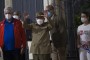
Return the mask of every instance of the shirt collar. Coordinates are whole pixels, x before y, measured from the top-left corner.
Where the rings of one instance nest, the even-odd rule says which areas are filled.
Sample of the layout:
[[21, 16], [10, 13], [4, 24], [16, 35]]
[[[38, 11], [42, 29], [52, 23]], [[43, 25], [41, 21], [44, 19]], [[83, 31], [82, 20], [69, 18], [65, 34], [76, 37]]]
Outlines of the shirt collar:
[[11, 17], [10, 22], [6, 19], [5, 20], [6, 23], [13, 23], [14, 19], [12, 18]]

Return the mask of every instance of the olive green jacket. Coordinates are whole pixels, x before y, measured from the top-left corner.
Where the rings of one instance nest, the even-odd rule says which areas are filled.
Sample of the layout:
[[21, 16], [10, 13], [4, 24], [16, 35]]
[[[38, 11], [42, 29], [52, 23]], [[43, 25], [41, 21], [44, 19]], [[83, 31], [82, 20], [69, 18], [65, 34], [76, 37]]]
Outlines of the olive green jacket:
[[49, 38], [50, 38], [49, 34], [49, 30], [53, 28], [52, 27], [50, 23], [45, 23], [41, 26], [40, 26], [35, 23], [27, 25], [27, 24], [24, 20], [24, 27], [25, 29], [29, 29], [32, 30], [32, 40], [30, 52], [34, 54], [50, 54], [51, 52], [51, 47]]

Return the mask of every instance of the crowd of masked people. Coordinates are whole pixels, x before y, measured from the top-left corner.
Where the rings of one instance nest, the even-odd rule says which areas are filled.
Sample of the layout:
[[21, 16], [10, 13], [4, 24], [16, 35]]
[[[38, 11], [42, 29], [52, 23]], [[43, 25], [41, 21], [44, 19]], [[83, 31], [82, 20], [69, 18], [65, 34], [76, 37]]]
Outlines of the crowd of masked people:
[[[29, 13], [26, 12], [22, 15], [20, 15], [20, 12], [16, 11], [12, 11], [14, 10], [10, 7], [5, 7], [4, 10], [4, 14], [5, 18], [0, 22], [0, 46], [3, 52], [3, 59], [6, 60], [28, 60], [25, 57], [27, 56], [28, 58], [28, 55], [25, 56], [27, 45], [27, 41], [31, 41], [32, 40], [30, 51], [33, 55], [33, 60], [52, 60], [50, 59], [55, 60], [66, 60], [67, 54], [66, 56], [67, 50], [67, 42], [66, 44], [67, 36], [66, 27], [64, 21], [59, 19], [60, 18], [56, 15], [55, 10], [55, 9], [52, 5], [48, 5], [47, 7], [46, 5], [46, 8], [44, 12], [38, 12], [37, 11], [36, 16], [34, 21], [35, 21], [34, 23], [33, 20], [30, 19]], [[77, 45], [80, 51], [79, 50], [80, 56], [80, 60], [86, 60], [86, 59], [87, 58], [87, 60], [88, 60], [90, 59], [90, 55], [87, 51], [86, 47], [88, 48], [90, 42], [89, 39], [90, 41], [89, 28], [90, 26], [89, 21], [89, 17], [88, 13], [84, 12], [82, 12], [81, 15], [81, 20], [83, 24], [78, 27], [77, 34], [78, 36]], [[23, 16], [23, 19], [19, 18], [22, 16]], [[88, 56], [86, 57], [84, 56]]]

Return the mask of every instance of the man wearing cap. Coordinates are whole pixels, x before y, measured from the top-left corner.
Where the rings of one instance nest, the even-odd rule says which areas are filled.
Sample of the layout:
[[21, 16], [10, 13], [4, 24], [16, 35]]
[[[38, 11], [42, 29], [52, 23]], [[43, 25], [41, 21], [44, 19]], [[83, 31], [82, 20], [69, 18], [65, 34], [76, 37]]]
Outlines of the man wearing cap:
[[26, 46], [26, 39], [24, 29], [22, 28], [22, 24], [19, 20], [15, 19], [11, 16], [13, 16], [13, 11], [11, 7], [6, 7], [4, 10], [5, 19], [4, 20], [0, 22], [0, 47], [1, 47], [3, 52], [3, 56], [4, 60], [20, 60], [20, 54], [22, 54], [23, 50]]
[[26, 22], [26, 18], [24, 21], [24, 28], [31, 30], [32, 30], [32, 39], [31, 50], [30, 50], [32, 54], [33, 52], [33, 59], [36, 60], [50, 60], [50, 56], [51, 50], [50, 42], [49, 38], [50, 38], [49, 34], [49, 30], [53, 28], [52, 27], [50, 21], [46, 23], [44, 22], [45, 18], [44, 17], [44, 13], [40, 12], [36, 13], [36, 23], [28, 24]]

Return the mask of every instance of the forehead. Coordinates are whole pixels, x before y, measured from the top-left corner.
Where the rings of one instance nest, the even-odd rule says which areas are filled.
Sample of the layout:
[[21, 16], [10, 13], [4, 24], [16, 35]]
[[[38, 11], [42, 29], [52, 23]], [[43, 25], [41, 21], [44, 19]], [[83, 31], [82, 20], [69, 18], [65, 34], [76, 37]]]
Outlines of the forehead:
[[49, 9], [51, 8], [47, 7], [44, 9], [48, 11], [53, 11], [55, 9]]
[[86, 16], [86, 14], [82, 13], [81, 12], [81, 16]]
[[5, 13], [10, 13], [11, 15], [12, 12], [8, 10], [5, 10], [4, 13], [7, 14]]

